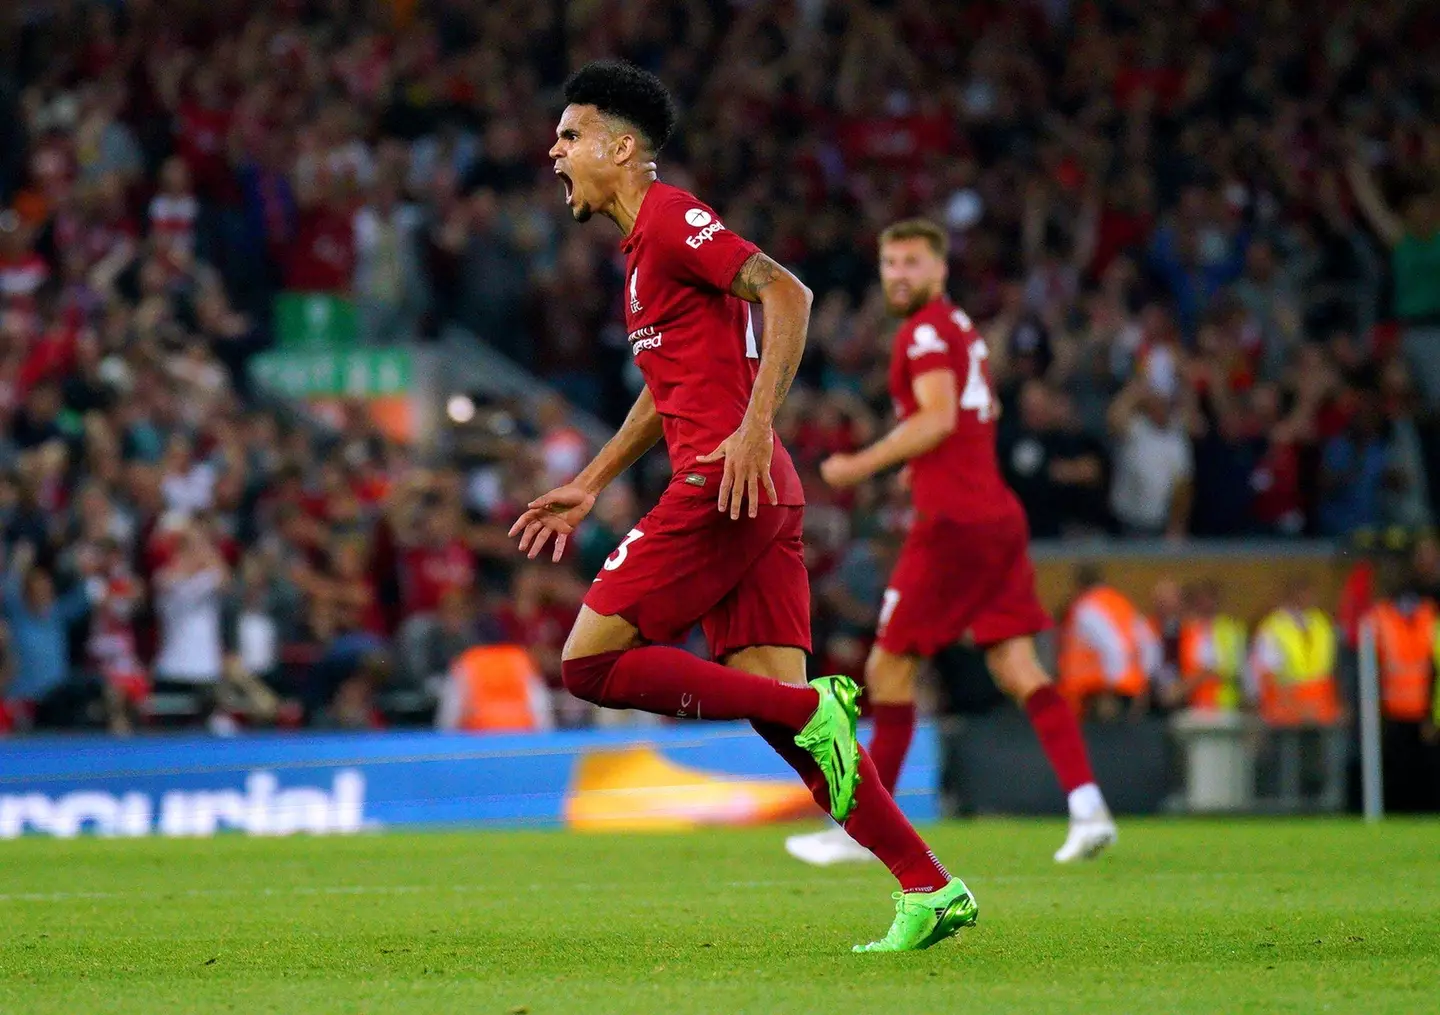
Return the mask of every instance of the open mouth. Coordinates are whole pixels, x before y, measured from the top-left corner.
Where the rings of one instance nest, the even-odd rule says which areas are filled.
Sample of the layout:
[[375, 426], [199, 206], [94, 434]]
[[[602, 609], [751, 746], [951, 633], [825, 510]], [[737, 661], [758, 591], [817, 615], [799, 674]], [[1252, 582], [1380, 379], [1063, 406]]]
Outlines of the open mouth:
[[562, 183], [564, 188], [564, 196], [566, 204], [570, 204], [573, 193], [573, 183], [570, 177], [558, 168], [555, 171]]

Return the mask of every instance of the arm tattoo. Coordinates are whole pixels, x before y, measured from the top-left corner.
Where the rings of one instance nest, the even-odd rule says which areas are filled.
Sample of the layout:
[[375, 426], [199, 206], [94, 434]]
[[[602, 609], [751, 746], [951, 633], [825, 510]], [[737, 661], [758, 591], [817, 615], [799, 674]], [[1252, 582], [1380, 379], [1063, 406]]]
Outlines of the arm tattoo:
[[774, 283], [782, 282], [781, 286], [771, 289], [764, 325], [764, 338], [750, 407], [746, 412], [769, 427], [776, 411], [788, 392], [803, 354], [808, 320], [810, 293], [793, 276], [763, 252], [756, 252], [744, 262], [731, 285], [730, 294], [752, 303], [762, 303], [762, 293]]
[[731, 294], [749, 302], [758, 302], [760, 292], [781, 275], [785, 270], [763, 252], [757, 252], [749, 257], [742, 265], [731, 285]]
[[776, 379], [774, 390], [774, 403], [778, 406], [785, 400], [799, 365], [798, 361], [788, 358], [781, 363], [781, 370]]

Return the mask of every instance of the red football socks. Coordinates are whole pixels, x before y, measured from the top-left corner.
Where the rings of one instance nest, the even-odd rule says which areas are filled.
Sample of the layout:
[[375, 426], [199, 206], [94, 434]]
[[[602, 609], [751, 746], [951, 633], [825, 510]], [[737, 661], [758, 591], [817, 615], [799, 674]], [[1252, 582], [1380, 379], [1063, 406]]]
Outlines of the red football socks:
[[[859, 754], [859, 781], [854, 808], [844, 827], [849, 834], [886, 864], [905, 892], [927, 892], [937, 890], [950, 881], [949, 875], [885, 789], [870, 757], [862, 748]], [[763, 723], [752, 723], [755, 729], [802, 778], [823, 811], [829, 812], [828, 788], [811, 755], [794, 744], [793, 733], [781, 727]]]
[[915, 722], [915, 707], [913, 703], [882, 703], [870, 705], [868, 711], [873, 720], [873, 730], [869, 751], [879, 777], [887, 792], [894, 795], [899, 775], [912, 740]]
[[635, 709], [665, 716], [714, 720], [746, 719], [775, 724], [789, 730], [791, 736], [808, 722], [818, 705], [818, 693], [807, 685], [789, 684], [704, 660], [682, 650], [665, 646], [646, 646], [624, 651], [604, 653], [562, 662], [562, 674], [566, 687], [578, 697], [606, 707]]
[[1047, 684], [1032, 693], [1023, 704], [1037, 736], [1063, 789], [1067, 794], [1079, 787], [1095, 781], [1079, 725], [1073, 711], [1052, 685]]
[[[632, 708], [663, 715], [704, 719], [749, 719], [756, 730], [804, 780], [820, 808], [829, 812], [828, 788], [811, 755], [794, 743], [794, 733], [805, 725], [819, 703], [817, 692], [805, 685], [788, 684], [702, 660], [682, 650], [663, 646], [647, 646], [626, 651], [605, 653], [563, 662], [561, 671], [567, 688], [578, 697], [607, 707]], [[929, 892], [944, 886], [951, 878], [894, 802], [869, 755], [861, 749], [855, 808], [844, 826], [851, 836], [885, 863], [906, 892]]]

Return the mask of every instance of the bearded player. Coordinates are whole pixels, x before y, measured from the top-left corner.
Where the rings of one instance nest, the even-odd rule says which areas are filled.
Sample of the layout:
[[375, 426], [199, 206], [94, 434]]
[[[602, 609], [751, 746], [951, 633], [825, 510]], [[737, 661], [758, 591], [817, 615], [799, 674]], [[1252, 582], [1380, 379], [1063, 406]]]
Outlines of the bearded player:
[[[996, 685], [1025, 710], [1068, 799], [1070, 832], [1054, 859], [1068, 862], [1097, 855], [1116, 840], [1116, 829], [1091, 770], [1078, 722], [1037, 660], [1032, 637], [1051, 625], [1036, 595], [1034, 570], [1028, 556], [1028, 527], [1021, 505], [1001, 477], [995, 450], [996, 403], [986, 368], [986, 346], [963, 311], [946, 299], [948, 239], [941, 227], [924, 220], [907, 220], [888, 227], [880, 237], [880, 274], [888, 309], [905, 319], [894, 340], [889, 385], [900, 422], [883, 439], [855, 454], [834, 454], [821, 465], [822, 478], [833, 487], [851, 487], [890, 467], [909, 464], [915, 519], [882, 600], [876, 643], [865, 665], [866, 694], [875, 725], [870, 751], [877, 769], [892, 795], [913, 733], [915, 679], [922, 661], [949, 644], [963, 641], [982, 649]], [[869, 858], [841, 828], [789, 838], [786, 849], [797, 858], [820, 865]]]
[[[581, 223], [598, 214], [612, 220], [623, 234], [625, 315], [631, 349], [646, 385], [618, 432], [571, 483], [534, 500], [510, 531], [533, 559], [553, 536], [555, 561], [600, 491], [664, 437], [674, 476], [657, 505], [623, 539], [591, 586], [562, 653], [562, 676], [570, 692], [597, 705], [693, 719], [746, 720], [799, 773], [820, 805], [901, 882], [896, 917], [886, 937], [856, 950], [899, 951], [926, 947], [975, 922], [977, 906], [963, 883], [946, 872], [900, 811], [855, 737], [858, 688], [848, 677], [826, 677], [806, 684], [806, 654], [810, 648], [808, 579], [802, 552], [803, 491], [790, 457], [773, 435], [772, 422], [802, 357], [811, 297], [806, 287], [756, 247], [726, 229], [713, 210], [686, 192], [657, 180], [655, 158], [676, 125], [671, 96], [654, 76], [626, 63], [598, 61], [572, 75], [551, 156], [573, 218]], [[714, 663], [669, 646], [698, 623], [708, 640]], [[757, 303], [763, 310], [763, 342], [751, 311]]]

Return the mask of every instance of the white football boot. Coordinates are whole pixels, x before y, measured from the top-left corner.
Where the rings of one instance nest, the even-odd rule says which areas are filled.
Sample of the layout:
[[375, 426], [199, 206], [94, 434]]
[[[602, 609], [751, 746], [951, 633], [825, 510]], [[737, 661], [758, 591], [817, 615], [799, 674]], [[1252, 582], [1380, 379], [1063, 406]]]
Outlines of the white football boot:
[[1068, 806], [1070, 817], [1069, 831], [1064, 843], [1054, 855], [1055, 862], [1067, 863], [1094, 858], [1116, 842], [1118, 835], [1117, 828], [1099, 789], [1094, 783], [1088, 783], [1069, 793]]
[[871, 852], [853, 840], [843, 828], [838, 825], [827, 830], [815, 833], [791, 835], [787, 838], [785, 844], [786, 851], [795, 858], [812, 865], [823, 867], [841, 863], [871, 861], [875, 859]]

